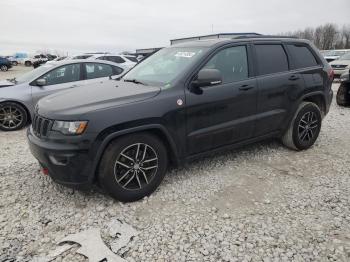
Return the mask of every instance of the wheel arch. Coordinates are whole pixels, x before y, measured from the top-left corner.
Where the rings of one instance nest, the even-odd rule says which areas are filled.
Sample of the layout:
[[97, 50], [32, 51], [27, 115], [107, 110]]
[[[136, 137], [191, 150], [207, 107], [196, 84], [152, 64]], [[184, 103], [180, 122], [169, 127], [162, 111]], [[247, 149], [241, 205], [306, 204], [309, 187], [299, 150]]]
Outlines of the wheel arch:
[[319, 108], [321, 112], [323, 118], [325, 116], [326, 112], [326, 99], [324, 95], [325, 94], [320, 93], [316, 92], [318, 93], [312, 93], [307, 95], [303, 97], [302, 101], [307, 102], [311, 102], [316, 104]]
[[175, 142], [166, 128], [160, 124], [148, 124], [150, 125], [145, 125], [126, 129], [114, 132], [104, 135], [102, 140], [99, 144], [93, 163], [93, 172], [90, 178], [93, 181], [96, 177], [96, 173], [98, 169], [100, 162], [105, 151], [109, 144], [120, 137], [137, 133], [146, 132], [154, 135], [160, 139], [164, 143], [168, 153], [170, 161], [170, 163], [176, 166], [179, 165], [178, 149]]

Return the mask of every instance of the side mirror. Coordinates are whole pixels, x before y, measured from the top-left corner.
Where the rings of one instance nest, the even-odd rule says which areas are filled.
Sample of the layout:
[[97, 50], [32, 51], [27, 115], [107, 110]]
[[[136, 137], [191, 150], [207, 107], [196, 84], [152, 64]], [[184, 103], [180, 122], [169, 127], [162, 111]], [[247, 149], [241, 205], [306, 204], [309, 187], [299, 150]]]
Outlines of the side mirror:
[[47, 83], [46, 79], [42, 78], [41, 79], [37, 79], [36, 81], [36, 85], [42, 87], [40, 86], [45, 86]]
[[222, 82], [222, 76], [220, 71], [216, 69], [203, 69], [199, 71], [196, 79], [192, 82], [192, 86], [196, 88], [204, 87], [208, 87], [221, 84]]

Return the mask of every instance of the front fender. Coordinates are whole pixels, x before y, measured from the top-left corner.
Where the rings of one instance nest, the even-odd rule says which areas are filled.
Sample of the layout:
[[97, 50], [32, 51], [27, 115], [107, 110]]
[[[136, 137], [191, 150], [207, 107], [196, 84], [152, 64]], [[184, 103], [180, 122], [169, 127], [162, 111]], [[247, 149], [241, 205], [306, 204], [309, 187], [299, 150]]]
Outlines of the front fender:
[[138, 132], [147, 131], [153, 131], [155, 130], [161, 133], [164, 139], [166, 139], [166, 143], [170, 146], [170, 152], [173, 157], [174, 163], [175, 165], [179, 165], [179, 152], [175, 142], [168, 130], [164, 126], [160, 124], [148, 124], [140, 126], [134, 127], [112, 132], [107, 134], [99, 135], [95, 143], [93, 152], [94, 156], [93, 165], [93, 172], [88, 179], [92, 182], [94, 179], [97, 169], [102, 157], [105, 150], [112, 140], [116, 139], [116, 138], [121, 136]]

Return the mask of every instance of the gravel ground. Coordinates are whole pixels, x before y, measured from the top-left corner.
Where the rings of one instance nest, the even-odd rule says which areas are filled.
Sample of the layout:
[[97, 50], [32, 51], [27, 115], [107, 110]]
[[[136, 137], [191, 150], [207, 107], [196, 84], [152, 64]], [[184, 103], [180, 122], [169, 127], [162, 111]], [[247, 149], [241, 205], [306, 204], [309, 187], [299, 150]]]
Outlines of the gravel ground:
[[[296, 152], [286, 149], [276, 141], [269, 141], [249, 146], [224, 154], [194, 162], [183, 168], [171, 170], [158, 190], [150, 197], [135, 203], [123, 204], [96, 190], [89, 192], [74, 191], [55, 184], [47, 177], [40, 174], [38, 164], [29, 152], [24, 131], [0, 134], [0, 261], [28, 261], [56, 249], [56, 243], [69, 234], [95, 227], [101, 228], [103, 238], [108, 245], [110, 240], [105, 229], [110, 220], [119, 219], [134, 227], [139, 233], [119, 255], [130, 261], [350, 261], [350, 109], [338, 107], [334, 102], [330, 112], [325, 119], [320, 136], [314, 147], [304, 152]], [[84, 257], [71, 251], [64, 254], [53, 261], [86, 261]]]
[[17, 76], [29, 71], [33, 70], [33, 67], [28, 67], [21, 65], [17, 65], [19, 66], [13, 66], [12, 68], [5, 72], [0, 71], [0, 80], [5, 79], [9, 79]]

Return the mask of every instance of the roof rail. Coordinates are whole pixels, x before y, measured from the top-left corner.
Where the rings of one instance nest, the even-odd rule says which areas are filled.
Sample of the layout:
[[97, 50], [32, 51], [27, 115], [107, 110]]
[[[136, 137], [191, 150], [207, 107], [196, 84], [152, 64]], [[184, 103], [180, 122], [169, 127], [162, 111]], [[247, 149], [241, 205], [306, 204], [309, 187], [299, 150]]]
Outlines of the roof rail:
[[286, 36], [270, 35], [258, 35], [254, 36], [248, 35], [243, 35], [236, 37], [235, 37], [231, 39], [236, 39], [253, 38], [287, 38], [298, 39], [298, 37], [292, 36]]

